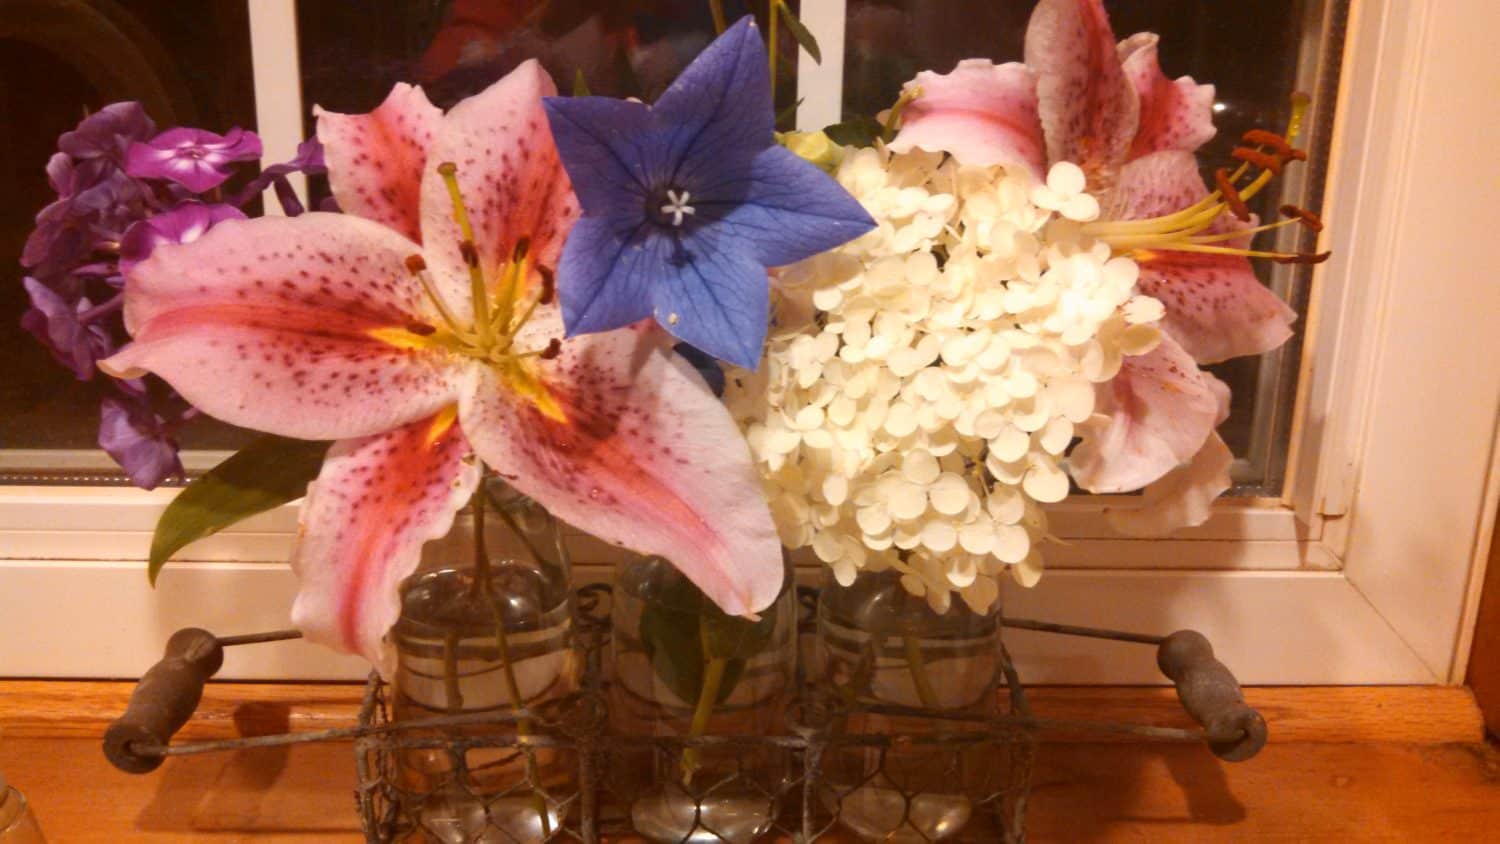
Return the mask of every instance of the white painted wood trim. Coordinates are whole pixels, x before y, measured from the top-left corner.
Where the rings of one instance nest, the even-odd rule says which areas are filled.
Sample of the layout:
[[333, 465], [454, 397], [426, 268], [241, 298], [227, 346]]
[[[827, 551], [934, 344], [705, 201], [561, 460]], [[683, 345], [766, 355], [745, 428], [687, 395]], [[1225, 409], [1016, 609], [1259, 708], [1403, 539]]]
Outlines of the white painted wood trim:
[[[274, 163], [290, 160], [296, 155], [296, 148], [304, 138], [303, 110], [296, 19], [296, 0], [246, 0], [248, 8], [258, 135], [263, 139], [263, 161]], [[281, 214], [280, 205], [269, 187], [264, 193], [263, 202], [266, 214]], [[292, 187], [305, 204], [307, 196], [305, 177], [299, 173], [289, 177]]]
[[1495, 330], [1500, 291], [1491, 274], [1494, 208], [1500, 205], [1500, 182], [1494, 178], [1494, 128], [1500, 124], [1500, 60], [1491, 46], [1500, 33], [1493, 3], [1485, 0], [1410, 0], [1363, 9], [1370, 17], [1384, 11], [1386, 38], [1374, 67], [1356, 67], [1353, 76], [1395, 97], [1395, 115], [1375, 113], [1376, 131], [1345, 135], [1343, 143], [1368, 155], [1384, 136], [1392, 140], [1381, 169], [1368, 171], [1356, 181], [1360, 189], [1338, 227], [1349, 263], [1369, 268], [1344, 282], [1348, 292], [1378, 281], [1376, 296], [1367, 294], [1373, 312], [1360, 340], [1360, 360], [1346, 367], [1369, 385], [1358, 393], [1362, 404], [1338, 453], [1354, 454], [1359, 468], [1347, 533], [1347, 574], [1353, 585], [1397, 628], [1437, 676], [1460, 680], [1464, 606], [1476, 560], [1482, 560], [1495, 503], [1487, 499], [1500, 409], [1500, 333]]
[[[1051, 530], [1062, 540], [1048, 547], [1048, 564], [1051, 569], [1115, 568], [1197, 570], [1333, 570], [1340, 561], [1311, 539], [1286, 509], [1264, 500], [1242, 500], [1226, 504], [1209, 523], [1162, 540], [1124, 539], [1113, 534], [1097, 504], [1084, 500], [1067, 502], [1050, 509]], [[89, 487], [0, 487], [0, 559], [64, 559], [114, 562], [146, 559], [155, 522], [176, 491], [164, 488], [150, 492]], [[191, 562], [266, 562], [287, 560], [297, 525], [297, 505], [287, 505], [239, 524], [187, 548], [178, 557]], [[613, 562], [612, 550], [575, 533], [575, 552], [582, 559]]]
[[803, 0], [798, 17], [816, 40], [822, 55], [822, 64], [814, 63], [808, 52], [799, 49], [797, 97], [801, 102], [797, 110], [796, 125], [799, 131], [815, 131], [842, 120], [842, 86], [845, 46], [846, 0]]
[[[1007, 612], [1016, 616], [1161, 633], [1187, 627], [1206, 633], [1221, 659], [1246, 683], [1306, 684], [1351, 683], [1432, 683], [1437, 678], [1340, 574], [1329, 573], [1072, 571], [1051, 573], [1036, 590], [1007, 590]], [[0, 561], [0, 578], [5, 584], [7, 650], [0, 652], [0, 676], [55, 677], [135, 677], [152, 665], [170, 633], [185, 626], [201, 626], [226, 634], [284, 628], [296, 581], [285, 564], [215, 563], [169, 569], [162, 574], [157, 591], [146, 592], [143, 564], [76, 561]], [[1163, 684], [1150, 647], [1018, 632], [1007, 635], [1024, 677], [1031, 683]], [[219, 677], [227, 679], [360, 679], [368, 669], [364, 663], [303, 642], [231, 648]], [[579, 579], [608, 579], [607, 566], [578, 565]], [[62, 600], [22, 600], [20, 595], [54, 594]], [[54, 622], [61, 614], [91, 623], [59, 625]], [[45, 629], [46, 635], [26, 638], [14, 632]]]

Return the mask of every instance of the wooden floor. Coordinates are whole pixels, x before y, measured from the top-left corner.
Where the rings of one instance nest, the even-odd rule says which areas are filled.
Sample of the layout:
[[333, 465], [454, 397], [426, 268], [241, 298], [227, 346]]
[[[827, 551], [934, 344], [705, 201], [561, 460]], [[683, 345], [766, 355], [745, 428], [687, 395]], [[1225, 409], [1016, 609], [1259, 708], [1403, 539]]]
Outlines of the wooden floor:
[[[1251, 689], [1247, 695], [1272, 724], [1273, 742], [1254, 760], [1236, 764], [1219, 762], [1200, 746], [1122, 742], [1061, 741], [1044, 746], [1037, 763], [1028, 828], [1032, 842], [1394, 841], [1500, 841], [1500, 754], [1479, 742], [1478, 715], [1465, 691], [1449, 689]], [[346, 743], [177, 758], [151, 775], [129, 776], [110, 768], [99, 751], [98, 729], [129, 688], [112, 684], [0, 683], [0, 770], [29, 796], [52, 844], [136, 842], [359, 842], [354, 810], [352, 751]], [[225, 686], [210, 692], [201, 718], [186, 735], [200, 737], [325, 726], [348, 718], [345, 701], [357, 692], [345, 687]], [[1033, 704], [1056, 717], [1123, 718], [1139, 723], [1181, 724], [1167, 693], [1147, 689], [1036, 689]], [[263, 698], [311, 702], [276, 709]]]

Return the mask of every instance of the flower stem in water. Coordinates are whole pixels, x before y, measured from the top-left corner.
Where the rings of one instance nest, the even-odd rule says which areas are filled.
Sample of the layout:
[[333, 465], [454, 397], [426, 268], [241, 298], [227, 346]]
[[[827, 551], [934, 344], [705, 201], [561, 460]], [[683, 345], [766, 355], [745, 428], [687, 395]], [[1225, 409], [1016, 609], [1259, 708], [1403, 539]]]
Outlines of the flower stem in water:
[[[727, 657], [709, 658], [706, 664], [699, 696], [689, 728], [689, 737], [695, 738], [704, 734], [718, 696], [728, 661]], [[689, 786], [695, 772], [700, 767], [699, 748], [689, 747], [684, 749], [681, 759], [684, 787]]]
[[902, 639], [905, 656], [915, 689], [923, 706], [930, 709], [938, 709], [938, 699], [927, 673], [918, 637], [910, 633], [903, 633]]
[[[475, 546], [474, 581], [471, 585], [471, 597], [482, 597], [488, 604], [493, 614], [497, 647], [508, 700], [513, 710], [520, 712], [524, 711], [524, 704], [509, 651], [504, 614], [497, 595], [493, 593], [489, 559], [485, 537], [485, 493], [483, 479], [471, 502], [474, 514]], [[531, 791], [531, 800], [539, 818], [542, 834], [549, 838], [551, 834], [551, 824], [546, 803], [539, 789], [537, 766], [534, 749], [522, 746], [521, 751], [524, 758], [525, 772]], [[516, 723], [517, 735], [523, 738], [531, 736], [530, 720], [522, 716]], [[515, 530], [518, 526], [507, 518], [508, 525]]]

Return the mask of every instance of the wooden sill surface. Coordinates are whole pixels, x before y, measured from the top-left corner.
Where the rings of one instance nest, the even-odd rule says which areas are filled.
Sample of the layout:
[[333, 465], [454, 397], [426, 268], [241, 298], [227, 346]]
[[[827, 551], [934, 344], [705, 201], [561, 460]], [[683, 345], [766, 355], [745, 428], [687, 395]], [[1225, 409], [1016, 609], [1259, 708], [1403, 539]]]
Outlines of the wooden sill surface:
[[[1028, 826], [1032, 842], [1192, 841], [1479, 841], [1500, 839], [1500, 755], [1480, 742], [1479, 714], [1466, 690], [1437, 687], [1249, 689], [1246, 695], [1270, 720], [1273, 742], [1255, 759], [1239, 764], [1220, 763], [1202, 747], [1151, 743], [1050, 742], [1038, 754]], [[135, 842], [359, 842], [354, 804], [352, 748], [342, 743], [175, 758], [153, 774], [135, 777], [117, 772], [101, 757], [97, 735], [122, 706], [130, 684], [0, 681], [0, 770], [29, 796], [52, 844]], [[213, 684], [188, 738], [334, 726], [350, 719], [358, 687]], [[1038, 714], [1164, 724], [1184, 723], [1167, 690], [1130, 688], [1040, 688], [1029, 691]]]

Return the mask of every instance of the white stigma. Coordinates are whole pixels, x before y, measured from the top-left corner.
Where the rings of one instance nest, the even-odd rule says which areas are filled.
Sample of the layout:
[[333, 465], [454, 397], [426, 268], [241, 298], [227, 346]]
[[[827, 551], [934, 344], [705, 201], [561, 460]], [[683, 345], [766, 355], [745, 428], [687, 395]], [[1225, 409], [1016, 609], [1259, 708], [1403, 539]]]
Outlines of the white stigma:
[[685, 216], [695, 214], [695, 210], [689, 203], [691, 196], [689, 192], [685, 190], [680, 192], [669, 189], [666, 193], [668, 203], [660, 207], [661, 214], [672, 216], [672, 224], [678, 227], [682, 225]]

